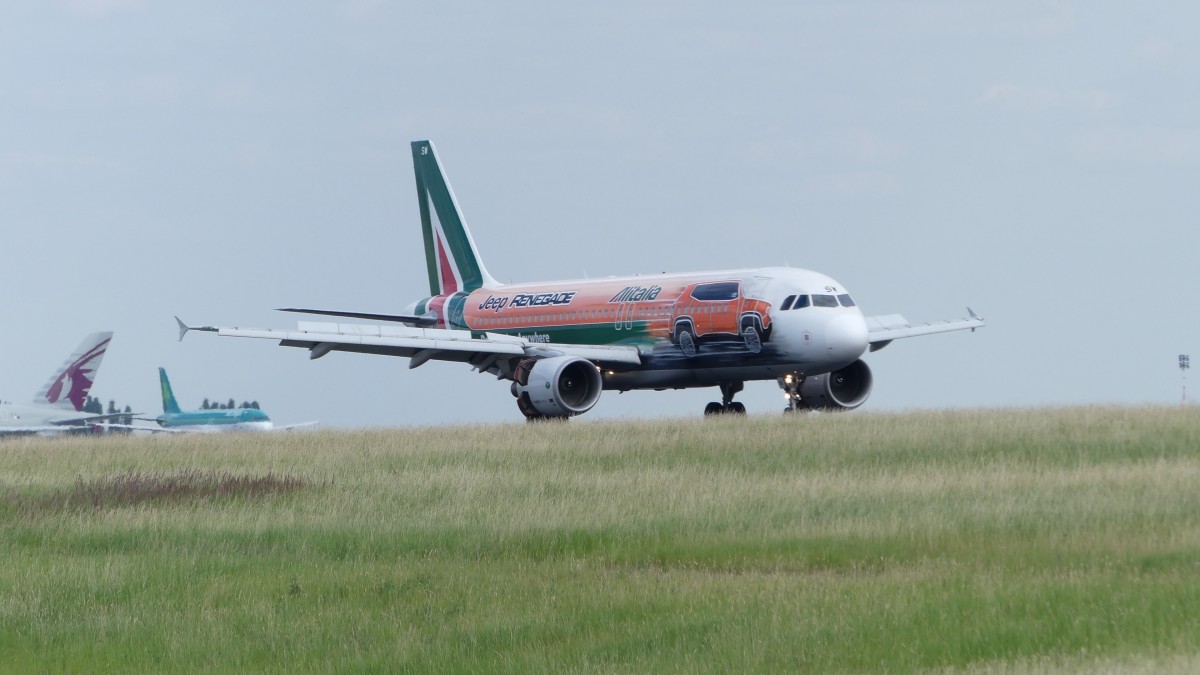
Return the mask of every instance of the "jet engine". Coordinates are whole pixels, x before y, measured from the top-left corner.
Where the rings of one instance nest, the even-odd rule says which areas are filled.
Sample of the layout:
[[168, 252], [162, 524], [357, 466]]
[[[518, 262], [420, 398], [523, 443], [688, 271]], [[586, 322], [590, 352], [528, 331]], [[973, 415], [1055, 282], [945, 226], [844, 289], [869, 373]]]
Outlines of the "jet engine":
[[871, 372], [867, 364], [861, 360], [857, 360], [851, 364], [837, 371], [806, 378], [799, 392], [805, 407], [821, 410], [850, 410], [861, 406], [868, 398], [872, 388], [873, 381]]
[[558, 356], [544, 359], [527, 359], [520, 362], [514, 371], [514, 380], [511, 390], [522, 413], [529, 418], [552, 417], [567, 417], [584, 413], [591, 409], [598, 400], [602, 390], [602, 380], [600, 372], [594, 364], [583, 358], [572, 356]]

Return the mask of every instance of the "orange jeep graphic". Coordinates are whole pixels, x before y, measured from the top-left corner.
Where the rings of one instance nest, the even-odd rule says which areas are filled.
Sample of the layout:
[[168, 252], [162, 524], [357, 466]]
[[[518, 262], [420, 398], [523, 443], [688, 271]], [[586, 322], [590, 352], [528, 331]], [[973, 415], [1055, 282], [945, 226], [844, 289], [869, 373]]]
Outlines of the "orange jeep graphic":
[[715, 339], [741, 338], [752, 353], [761, 352], [763, 342], [769, 339], [771, 323], [768, 302], [743, 296], [741, 282], [737, 280], [695, 283], [685, 287], [673, 308], [671, 320], [671, 341], [689, 358], [697, 353], [700, 342]]

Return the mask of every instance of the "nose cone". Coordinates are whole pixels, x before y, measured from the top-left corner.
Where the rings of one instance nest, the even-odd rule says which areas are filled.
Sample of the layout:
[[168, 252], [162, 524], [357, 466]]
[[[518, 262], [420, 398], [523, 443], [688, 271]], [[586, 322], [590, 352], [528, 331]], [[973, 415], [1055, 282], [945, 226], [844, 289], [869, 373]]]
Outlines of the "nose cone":
[[852, 362], [860, 357], [866, 351], [868, 344], [868, 333], [865, 321], [859, 313], [847, 313], [835, 317], [826, 325], [825, 338], [831, 360]]

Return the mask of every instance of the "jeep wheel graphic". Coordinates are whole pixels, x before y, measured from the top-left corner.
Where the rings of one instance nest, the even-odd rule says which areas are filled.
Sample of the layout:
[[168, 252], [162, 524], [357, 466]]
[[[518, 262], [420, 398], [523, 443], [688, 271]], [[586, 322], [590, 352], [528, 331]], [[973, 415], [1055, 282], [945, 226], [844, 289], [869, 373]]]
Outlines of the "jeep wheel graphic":
[[762, 346], [761, 336], [755, 325], [747, 325], [743, 331], [743, 338], [746, 346], [749, 351], [756, 354], [761, 352]]
[[688, 357], [694, 357], [697, 350], [695, 341], [690, 326], [680, 326], [677, 336], [678, 345], [683, 354]]

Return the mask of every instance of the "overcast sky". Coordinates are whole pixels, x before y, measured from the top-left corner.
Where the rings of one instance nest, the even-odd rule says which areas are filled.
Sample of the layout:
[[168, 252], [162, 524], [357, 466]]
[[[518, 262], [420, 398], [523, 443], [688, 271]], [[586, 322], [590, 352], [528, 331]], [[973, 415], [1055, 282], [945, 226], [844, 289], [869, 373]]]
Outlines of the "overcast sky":
[[[331, 427], [521, 420], [507, 385], [457, 364], [432, 362], [410, 372], [406, 359], [340, 354], [309, 362], [307, 351], [199, 333], [178, 344], [173, 314], [195, 323], [289, 328], [296, 317], [271, 311], [283, 305], [394, 313], [428, 291], [408, 142], [433, 139], [490, 272], [505, 282], [781, 265], [816, 269], [842, 282], [868, 314], [901, 313], [915, 321], [962, 317], [968, 304], [990, 321], [987, 329], [903, 340], [866, 357], [877, 379], [867, 410], [1114, 403], [1176, 403], [1181, 393], [1177, 354], [1200, 352], [1196, 273], [1200, 172], [1200, 5], [1179, 2], [1138, 9], [1126, 3], [1024, 2], [606, 2], [600, 3], [172, 2], [144, 0], [9, 0], [0, 4], [0, 270], [0, 398], [26, 402], [86, 332], [111, 328], [116, 334], [92, 394], [153, 413], [161, 411], [155, 368], [167, 367], [182, 405], [197, 408], [202, 398], [256, 400], [280, 423], [318, 419]], [[588, 417], [697, 415], [717, 391], [606, 393]], [[784, 399], [774, 382], [759, 382], [739, 396], [753, 413], [782, 411]]]

